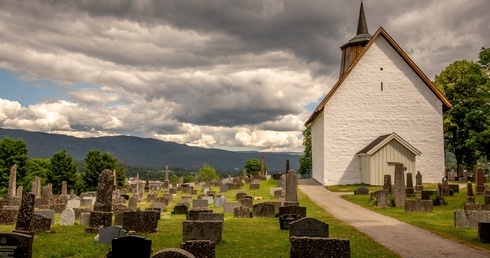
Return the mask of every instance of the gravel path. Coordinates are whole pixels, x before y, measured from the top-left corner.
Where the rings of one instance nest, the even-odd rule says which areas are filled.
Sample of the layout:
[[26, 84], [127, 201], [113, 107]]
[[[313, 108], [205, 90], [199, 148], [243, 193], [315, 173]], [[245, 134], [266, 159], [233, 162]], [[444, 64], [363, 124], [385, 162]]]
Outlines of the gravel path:
[[359, 230], [371, 236], [374, 240], [390, 249], [403, 257], [445, 257], [450, 258], [463, 257], [467, 258], [490, 257], [490, 252], [481, 251], [465, 245], [443, 238], [423, 229], [411, 225], [366, 209], [342, 199], [340, 196], [346, 193], [336, 193], [329, 191], [312, 179], [299, 179], [299, 189], [308, 196], [313, 201], [324, 208], [335, 217], [353, 226]]

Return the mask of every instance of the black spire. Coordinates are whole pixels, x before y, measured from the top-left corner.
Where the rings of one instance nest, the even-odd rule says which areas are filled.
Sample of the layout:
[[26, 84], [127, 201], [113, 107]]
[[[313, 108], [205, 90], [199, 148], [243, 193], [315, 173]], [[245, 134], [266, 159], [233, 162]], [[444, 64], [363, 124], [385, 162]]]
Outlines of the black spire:
[[371, 38], [372, 36], [369, 34], [366, 20], [362, 1], [361, 0], [357, 30], [357, 35], [341, 47], [341, 49], [343, 49], [349, 46], [356, 45], [366, 44]]

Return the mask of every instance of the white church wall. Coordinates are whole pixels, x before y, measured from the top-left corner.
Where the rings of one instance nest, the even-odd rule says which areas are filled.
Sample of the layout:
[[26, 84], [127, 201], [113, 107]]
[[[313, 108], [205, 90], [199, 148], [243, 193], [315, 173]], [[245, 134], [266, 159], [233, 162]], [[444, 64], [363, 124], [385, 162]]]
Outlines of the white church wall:
[[324, 130], [325, 126], [323, 116], [320, 115], [311, 125], [311, 132], [312, 142], [312, 177], [320, 183], [325, 184], [324, 179], [325, 175], [324, 171], [325, 169], [324, 146]]
[[355, 154], [377, 137], [384, 134], [395, 132], [423, 153], [417, 157], [416, 169], [422, 173], [424, 182], [438, 182], [442, 176], [444, 165], [443, 126], [442, 125], [442, 104], [427, 86], [381, 35], [380, 35], [340, 86], [325, 106], [323, 114], [325, 122], [324, 136], [319, 139], [324, 141], [324, 167], [315, 167], [319, 162], [314, 163], [314, 170], [324, 171], [325, 176], [323, 182], [327, 185], [360, 183], [359, 159]]

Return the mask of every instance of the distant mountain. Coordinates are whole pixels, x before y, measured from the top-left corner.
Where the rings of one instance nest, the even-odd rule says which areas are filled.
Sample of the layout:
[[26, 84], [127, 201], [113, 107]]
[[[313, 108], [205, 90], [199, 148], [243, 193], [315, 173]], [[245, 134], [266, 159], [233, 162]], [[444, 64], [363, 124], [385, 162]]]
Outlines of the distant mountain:
[[29, 157], [51, 157], [55, 152], [64, 150], [76, 160], [83, 160], [89, 150], [99, 150], [103, 152], [108, 152], [122, 163], [130, 166], [153, 169], [164, 169], [165, 165], [192, 170], [197, 170], [205, 163], [211, 165], [218, 171], [241, 171], [247, 160], [253, 158], [259, 159], [264, 156], [269, 173], [284, 172], [287, 158], [290, 162], [290, 169], [297, 170], [299, 166], [299, 160], [300, 154], [269, 152], [235, 152], [217, 149], [209, 149], [162, 141], [154, 139], [129, 136], [117, 136], [90, 138], [80, 138], [57, 134], [52, 134], [0, 128], [0, 138], [9, 137], [15, 139], [22, 139], [27, 145]]

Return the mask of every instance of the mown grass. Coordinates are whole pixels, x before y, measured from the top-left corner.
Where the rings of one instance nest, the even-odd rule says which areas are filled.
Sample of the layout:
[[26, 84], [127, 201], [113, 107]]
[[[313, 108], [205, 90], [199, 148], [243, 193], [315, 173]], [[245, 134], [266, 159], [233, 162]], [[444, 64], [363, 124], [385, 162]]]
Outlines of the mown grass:
[[[222, 243], [216, 246], [216, 257], [289, 257], [289, 232], [285, 230], [280, 230], [278, 218], [270, 219], [246, 218], [233, 218], [233, 214], [225, 214], [225, 219]], [[94, 242], [94, 234], [84, 233], [85, 227], [80, 225], [68, 226], [59, 225], [59, 213], [55, 217], [56, 224], [52, 226], [53, 233], [43, 233], [35, 235], [33, 246], [33, 257], [104, 257], [111, 249], [110, 245], [99, 244]], [[330, 238], [346, 238], [350, 240], [352, 257], [398, 257], [398, 255], [377, 243], [365, 234], [346, 224], [336, 219], [322, 208], [315, 204], [305, 195], [299, 192], [299, 200], [301, 205], [307, 207], [307, 216], [329, 223]], [[166, 210], [158, 224], [159, 233], [145, 234], [138, 234], [152, 239], [152, 248], [154, 253], [162, 249], [172, 247], [179, 247], [182, 240], [182, 223], [185, 219], [185, 215], [170, 215], [170, 212], [175, 204], [181, 200], [182, 194], [178, 194]], [[261, 181], [261, 188], [256, 190], [248, 190], [248, 185], [244, 188], [250, 196], [262, 197], [262, 201], [255, 201], [254, 203], [265, 201], [276, 201], [269, 195], [269, 187], [276, 187], [275, 180]], [[224, 194], [228, 202], [235, 201], [236, 190], [232, 190]], [[14, 229], [14, 225], [0, 225], [0, 232], [9, 232]], [[149, 202], [142, 202], [137, 205], [143, 209], [149, 206]], [[222, 213], [223, 208], [214, 208], [214, 204], [209, 206], [216, 212]], [[212, 187], [212, 189], [219, 193], [219, 187]]]
[[[369, 200], [369, 196], [363, 195], [343, 195], [342, 198], [366, 208], [382, 214], [427, 230], [445, 238], [453, 240], [460, 243], [480, 249], [490, 251], [490, 245], [482, 243], [478, 240], [478, 229], [456, 228], [454, 225], [454, 210], [462, 210], [466, 201], [466, 187], [452, 196], [445, 197], [448, 206], [434, 206], [433, 212], [419, 213], [406, 213], [403, 207], [396, 208], [392, 207], [388, 207], [384, 208], [376, 207]], [[475, 196], [475, 202], [484, 203], [484, 196]], [[438, 186], [434, 184], [424, 185], [424, 189], [434, 189]]]

